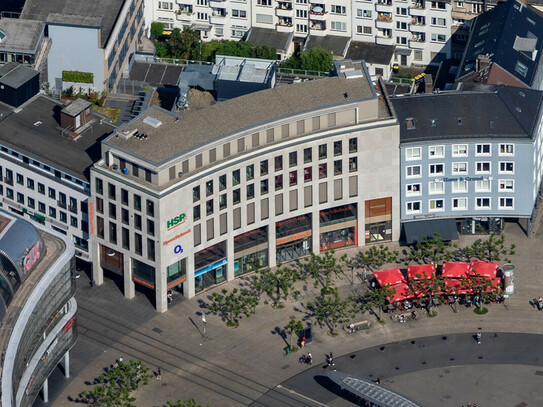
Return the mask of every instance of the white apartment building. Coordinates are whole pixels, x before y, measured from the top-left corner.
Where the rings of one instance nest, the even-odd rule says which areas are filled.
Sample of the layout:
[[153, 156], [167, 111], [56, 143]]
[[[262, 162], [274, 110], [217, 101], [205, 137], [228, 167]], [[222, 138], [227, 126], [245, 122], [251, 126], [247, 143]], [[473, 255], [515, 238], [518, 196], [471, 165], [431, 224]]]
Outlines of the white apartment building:
[[395, 62], [404, 65], [417, 65], [438, 64], [441, 60], [451, 57], [451, 3], [446, 1], [408, 0], [253, 0], [246, 1], [184, 0], [178, 2], [153, 0], [149, 6], [153, 9], [147, 11], [148, 27], [153, 20], [164, 23], [166, 30], [189, 28], [203, 30], [203, 39], [241, 39], [247, 30], [251, 27], [265, 28], [279, 32], [293, 33], [295, 41], [311, 36], [341, 36], [351, 38], [355, 41], [367, 42], [396, 47]]

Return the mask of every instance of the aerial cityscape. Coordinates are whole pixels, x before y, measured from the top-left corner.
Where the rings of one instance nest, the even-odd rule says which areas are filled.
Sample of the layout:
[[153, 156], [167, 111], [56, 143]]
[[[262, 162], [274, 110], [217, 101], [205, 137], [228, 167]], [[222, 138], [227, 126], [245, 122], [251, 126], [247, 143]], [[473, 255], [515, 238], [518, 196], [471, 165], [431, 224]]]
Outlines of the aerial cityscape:
[[0, 6], [0, 405], [6, 407], [89, 406], [226, 407], [232, 406], [521, 407], [542, 406], [543, 287], [538, 270], [543, 248], [543, 0], [177, 0], [2, 0]]

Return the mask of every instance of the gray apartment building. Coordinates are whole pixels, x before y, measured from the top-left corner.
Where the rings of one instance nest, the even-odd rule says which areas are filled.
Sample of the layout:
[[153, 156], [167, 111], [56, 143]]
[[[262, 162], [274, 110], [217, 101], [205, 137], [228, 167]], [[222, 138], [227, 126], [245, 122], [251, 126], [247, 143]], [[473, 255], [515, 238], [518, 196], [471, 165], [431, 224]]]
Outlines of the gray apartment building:
[[102, 142], [102, 158], [91, 170], [94, 214], [90, 226], [94, 281], [101, 284], [105, 270], [123, 277], [126, 297], [134, 297], [135, 283], [155, 291], [157, 311], [167, 310], [166, 294], [168, 289], [178, 289], [189, 298], [207, 287], [262, 267], [273, 266], [308, 254], [350, 245], [362, 246], [372, 242], [397, 240], [399, 236], [399, 132], [397, 123], [380, 83], [372, 82], [364, 66], [346, 61], [337, 66], [340, 76], [270, 89], [243, 96], [202, 109], [175, 114], [153, 107], [122, 127]]
[[430, 237], [436, 224], [427, 220], [438, 219], [447, 219], [451, 220], [442, 232], [448, 233], [447, 228], [456, 228], [463, 233], [487, 233], [500, 230], [506, 218], [527, 219], [528, 234], [531, 226], [530, 222], [541, 184], [543, 152], [542, 144], [543, 132], [543, 91], [497, 85], [487, 86], [485, 90], [431, 94], [396, 98], [392, 100], [400, 124], [401, 154], [400, 190], [401, 200], [401, 220], [407, 235], [414, 222], [426, 227]]

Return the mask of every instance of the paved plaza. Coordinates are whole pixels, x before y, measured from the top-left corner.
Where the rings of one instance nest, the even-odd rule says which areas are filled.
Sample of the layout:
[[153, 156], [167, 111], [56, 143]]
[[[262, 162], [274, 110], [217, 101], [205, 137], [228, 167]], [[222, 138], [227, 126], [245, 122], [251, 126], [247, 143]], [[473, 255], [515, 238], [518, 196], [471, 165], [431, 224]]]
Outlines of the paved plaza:
[[[313, 354], [314, 363], [311, 367], [297, 362], [301, 352], [284, 355], [285, 341], [280, 333], [290, 318], [301, 319], [305, 314], [300, 307], [318, 291], [309, 284], [296, 302], [286, 302], [285, 310], [261, 304], [254, 316], [242, 320], [238, 328], [229, 328], [216, 316], [208, 315], [205, 338], [201, 318], [201, 301], [207, 301], [208, 293], [204, 293], [191, 300], [181, 301], [177, 296], [171, 309], [166, 314], [157, 314], [145, 293], [138, 292], [134, 299], [126, 300], [114, 281], [107, 279], [100, 287], [91, 287], [87, 276], [83, 275], [77, 281], [79, 341], [72, 351], [72, 377], [65, 380], [57, 370], [50, 382], [50, 406], [75, 406], [73, 400], [91, 379], [121, 356], [125, 359], [139, 359], [152, 369], [162, 368], [162, 381], [153, 380], [136, 394], [138, 406], [163, 406], [169, 400], [194, 398], [213, 407], [234, 406], [352, 406], [326, 378], [325, 355], [333, 350], [337, 369], [368, 379], [383, 378], [383, 384], [426, 406], [462, 406], [469, 402], [484, 406], [524, 407], [542, 405], [543, 360], [538, 351], [543, 348], [543, 313], [530, 306], [530, 300], [543, 294], [543, 283], [538, 265], [542, 256], [541, 235], [528, 239], [517, 224], [507, 224], [505, 242], [517, 244], [517, 253], [512, 258], [515, 267], [515, 293], [503, 304], [491, 304], [488, 315], [478, 316], [470, 309], [460, 307], [457, 312], [445, 304], [437, 308], [438, 315], [434, 318], [421, 317], [403, 324], [387, 319], [385, 324], [376, 323], [374, 317], [366, 314], [357, 318], [373, 320], [371, 329], [350, 334], [342, 332], [334, 339], [317, 327], [314, 340], [306, 348]], [[339, 289], [344, 295], [363, 286], [351, 286], [346, 278]], [[482, 344], [478, 346], [474, 336], [478, 332], [482, 333]], [[340, 253], [355, 254], [359, 250], [352, 248]], [[462, 236], [463, 243], [468, 243], [475, 238]], [[224, 285], [228, 287], [238, 284], [240, 280]], [[36, 406], [46, 405], [38, 399]]]

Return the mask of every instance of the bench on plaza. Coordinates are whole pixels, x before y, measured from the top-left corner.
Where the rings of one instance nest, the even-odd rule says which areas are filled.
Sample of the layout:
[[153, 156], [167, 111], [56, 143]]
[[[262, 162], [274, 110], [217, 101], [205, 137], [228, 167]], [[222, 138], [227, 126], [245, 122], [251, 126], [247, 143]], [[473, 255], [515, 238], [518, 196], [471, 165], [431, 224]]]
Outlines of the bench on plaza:
[[390, 317], [391, 319], [397, 322], [400, 322], [400, 315], [403, 316], [403, 321], [406, 322], [408, 321], [406, 320], [412, 320], [418, 318], [418, 314], [414, 319], [411, 313], [400, 313], [402, 314], [392, 315]]
[[361, 330], [369, 329], [371, 325], [370, 321], [366, 320], [358, 322], [352, 324], [352, 328], [350, 324], [344, 326], [344, 330], [348, 332], [348, 333], [355, 332]]

